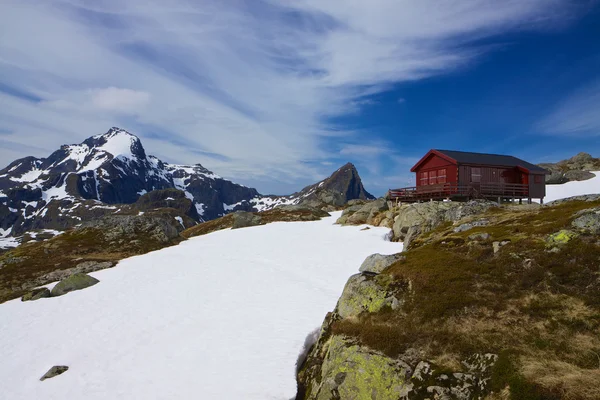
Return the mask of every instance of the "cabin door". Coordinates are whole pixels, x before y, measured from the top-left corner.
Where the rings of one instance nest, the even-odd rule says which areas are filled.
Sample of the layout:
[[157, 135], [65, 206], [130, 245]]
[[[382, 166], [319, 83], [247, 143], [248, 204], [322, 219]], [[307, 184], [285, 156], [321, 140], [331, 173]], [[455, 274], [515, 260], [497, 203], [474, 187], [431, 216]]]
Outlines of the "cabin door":
[[525, 173], [521, 173], [521, 183], [527, 185], [529, 184], [529, 174]]

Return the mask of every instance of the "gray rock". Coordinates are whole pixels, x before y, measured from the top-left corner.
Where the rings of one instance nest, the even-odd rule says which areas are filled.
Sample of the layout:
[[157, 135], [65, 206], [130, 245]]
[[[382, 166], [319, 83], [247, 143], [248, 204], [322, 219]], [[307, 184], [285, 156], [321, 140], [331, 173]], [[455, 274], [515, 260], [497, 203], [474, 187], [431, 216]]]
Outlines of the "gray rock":
[[574, 170], [573, 171], [569, 171], [564, 174], [564, 178], [568, 181], [582, 181], [594, 178], [595, 176], [594, 174], [588, 171], [584, 171]]
[[44, 288], [33, 289], [33, 290], [29, 292], [22, 296], [21, 301], [34, 301], [42, 298], [46, 298], [51, 296], [51, 293], [49, 289], [44, 287]]
[[596, 235], [600, 235], [600, 207], [588, 210], [584, 210], [578, 214], [583, 214], [572, 221], [572, 226], [578, 230]]
[[422, 232], [421, 227], [417, 226], [411, 226], [407, 231], [405, 236], [403, 240], [404, 249], [408, 249], [411, 245], [414, 239], [419, 236]]
[[485, 226], [489, 224], [489, 221], [482, 219], [483, 220], [473, 221], [475, 222], [464, 223], [454, 228], [453, 231], [457, 233], [466, 231], [471, 229], [475, 227]]
[[238, 211], [233, 214], [233, 224], [232, 229], [235, 229], [260, 225], [262, 219], [260, 216], [250, 212]]
[[94, 285], [100, 282], [96, 279], [88, 275], [81, 273], [76, 273], [64, 279], [54, 286], [51, 292], [52, 297], [60, 296], [72, 291], [80, 290]]
[[383, 275], [373, 275], [361, 273], [350, 276], [345, 286], [336, 308], [337, 314], [342, 318], [354, 317], [359, 315], [364, 312], [376, 312], [386, 307], [397, 309], [403, 304], [403, 299], [396, 296], [401, 289], [397, 288], [391, 290], [387, 287], [384, 279], [377, 279]]
[[495, 241], [492, 243], [494, 255], [495, 254], [498, 253], [502, 247], [511, 242], [509, 241]]
[[62, 374], [68, 370], [70, 368], [67, 366], [52, 366], [40, 379], [40, 381], [44, 381], [44, 380], [52, 378]]
[[491, 237], [490, 234], [486, 233], [479, 233], [475, 234], [469, 235], [468, 239], [471, 240], [481, 241], [485, 241], [489, 239]]
[[359, 269], [360, 272], [368, 272], [377, 274], [381, 273], [384, 269], [388, 267], [394, 263], [404, 258], [405, 257], [399, 254], [387, 255], [382, 255], [377, 253], [369, 256], [365, 259]]

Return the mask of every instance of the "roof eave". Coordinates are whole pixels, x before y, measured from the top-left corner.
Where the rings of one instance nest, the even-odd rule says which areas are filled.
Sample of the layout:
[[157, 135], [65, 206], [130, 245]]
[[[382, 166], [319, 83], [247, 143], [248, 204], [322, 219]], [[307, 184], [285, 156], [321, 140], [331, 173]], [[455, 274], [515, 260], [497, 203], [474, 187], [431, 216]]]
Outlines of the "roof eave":
[[418, 168], [430, 155], [434, 154], [454, 164], [458, 164], [456, 160], [434, 149], [432, 149], [424, 156], [412, 167], [410, 171], [415, 173]]

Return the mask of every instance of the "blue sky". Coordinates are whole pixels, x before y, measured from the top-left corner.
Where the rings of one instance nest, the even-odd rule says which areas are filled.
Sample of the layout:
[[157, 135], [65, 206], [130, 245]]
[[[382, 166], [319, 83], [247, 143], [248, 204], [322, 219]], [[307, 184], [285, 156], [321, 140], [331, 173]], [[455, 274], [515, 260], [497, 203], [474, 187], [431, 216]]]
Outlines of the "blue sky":
[[328, 175], [348, 160], [356, 164], [368, 190], [380, 196], [388, 188], [412, 184], [409, 168], [430, 148], [439, 148], [513, 154], [533, 162], [558, 161], [584, 150], [600, 157], [600, 6], [594, 0], [459, 0], [444, 2], [433, 0], [292, 0], [188, 0], [158, 1], [10, 0], [0, 3], [0, 165], [26, 155], [45, 156], [64, 143], [78, 143], [113, 126], [124, 127], [141, 138], [147, 151], [168, 162], [200, 163], [219, 174], [267, 193], [287, 194]]

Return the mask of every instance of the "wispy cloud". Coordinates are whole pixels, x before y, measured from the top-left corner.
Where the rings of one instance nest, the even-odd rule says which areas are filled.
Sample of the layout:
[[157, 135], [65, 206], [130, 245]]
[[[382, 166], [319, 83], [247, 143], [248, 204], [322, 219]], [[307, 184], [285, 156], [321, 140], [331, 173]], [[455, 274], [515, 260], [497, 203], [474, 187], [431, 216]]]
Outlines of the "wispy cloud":
[[[200, 162], [224, 175], [260, 185], [267, 191], [277, 190], [264, 182], [271, 181], [307, 183], [331, 171], [327, 164], [342, 156], [360, 158], [358, 142], [374, 139], [371, 134], [352, 131], [330, 124], [331, 119], [371, 104], [368, 98], [399, 82], [415, 80], [462, 68], [486, 50], [476, 45], [476, 40], [515, 30], [548, 28], [563, 20], [570, 0], [472, 0], [441, 2], [435, 0], [373, 1], [345, 0], [255, 0], [157, 1], [7, 0], [0, 7], [0, 128], [12, 132], [3, 138], [17, 146], [33, 142], [50, 152], [63, 142], [75, 142], [119, 124], [141, 136], [149, 152], [169, 161]], [[8, 164], [16, 154], [0, 149], [0, 164]]]
[[551, 114], [539, 122], [536, 127], [539, 132], [555, 135], [578, 136], [600, 136], [600, 80], [576, 91], [561, 102]]

